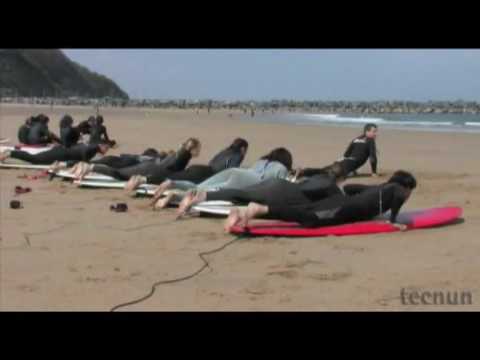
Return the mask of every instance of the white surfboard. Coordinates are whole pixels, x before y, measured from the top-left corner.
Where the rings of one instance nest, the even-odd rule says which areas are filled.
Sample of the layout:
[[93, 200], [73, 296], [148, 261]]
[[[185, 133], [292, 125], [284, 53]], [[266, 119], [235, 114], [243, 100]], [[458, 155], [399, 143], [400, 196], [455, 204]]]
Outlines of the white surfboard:
[[48, 165], [44, 165], [24, 164], [4, 163], [0, 163], [0, 168], [9, 169], [23, 169], [42, 170], [48, 170], [50, 166]]
[[[114, 182], [118, 182], [118, 180], [112, 177], [101, 174], [98, 174], [93, 172], [91, 173], [86, 175], [84, 178], [85, 181], [97, 181], [110, 182], [108, 181]], [[68, 170], [60, 170], [56, 172], [55, 171], [55, 175], [63, 178], [75, 180], [75, 178], [73, 174]], [[52, 173], [54, 172], [50, 171], [48, 172]]]
[[23, 146], [17, 149], [13, 146], [0, 146], [0, 152], [17, 150], [26, 152], [32, 155], [40, 154], [41, 153], [52, 149], [52, 147], [33, 147]]
[[[128, 182], [116, 181], [90, 181], [84, 180], [80, 181], [76, 180], [74, 183], [81, 187], [101, 188], [120, 189], [124, 189], [124, 188], [127, 183]], [[145, 189], [153, 189], [157, 187], [157, 185], [145, 184], [141, 185], [140, 184], [140, 188]]]
[[230, 213], [231, 209], [235, 208], [246, 208], [246, 206], [233, 206], [233, 204], [227, 205], [216, 205], [210, 204], [213, 202], [203, 202], [205, 203], [200, 203], [192, 207], [192, 211], [206, 214], [215, 215], [228, 216]]

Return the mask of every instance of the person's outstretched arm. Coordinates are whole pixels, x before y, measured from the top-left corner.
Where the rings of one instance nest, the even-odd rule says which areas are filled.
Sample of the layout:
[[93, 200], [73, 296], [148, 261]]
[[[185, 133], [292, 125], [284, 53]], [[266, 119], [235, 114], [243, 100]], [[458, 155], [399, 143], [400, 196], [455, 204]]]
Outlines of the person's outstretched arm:
[[372, 172], [372, 174], [377, 174], [377, 153], [375, 140], [369, 140], [369, 156]]

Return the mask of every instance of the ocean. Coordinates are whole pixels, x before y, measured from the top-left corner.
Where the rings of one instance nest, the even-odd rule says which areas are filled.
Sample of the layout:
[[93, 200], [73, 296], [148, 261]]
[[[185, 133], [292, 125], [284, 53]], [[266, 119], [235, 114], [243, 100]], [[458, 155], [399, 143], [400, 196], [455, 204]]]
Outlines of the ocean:
[[241, 118], [246, 121], [287, 123], [300, 125], [305, 124], [312, 124], [353, 127], [357, 127], [367, 123], [374, 123], [383, 128], [401, 129], [423, 131], [460, 132], [465, 132], [480, 133], [480, 115], [468, 114], [369, 114], [368, 116], [356, 114], [324, 114], [283, 112], [275, 113], [257, 111], [254, 117], [245, 115]]

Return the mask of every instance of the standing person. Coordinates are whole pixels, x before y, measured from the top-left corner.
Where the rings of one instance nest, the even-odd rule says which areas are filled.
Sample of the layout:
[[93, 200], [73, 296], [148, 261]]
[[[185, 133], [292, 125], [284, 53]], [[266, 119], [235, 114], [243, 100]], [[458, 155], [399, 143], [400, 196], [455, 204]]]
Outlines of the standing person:
[[[369, 123], [364, 126], [363, 134], [352, 140], [349, 145], [342, 158], [335, 162], [340, 164], [343, 168], [345, 177], [351, 173], [355, 172], [370, 159], [371, 169], [371, 176], [375, 177], [378, 176], [377, 171], [377, 158], [376, 139], [378, 131], [378, 128], [376, 124]], [[322, 168], [306, 168], [299, 171], [299, 176], [306, 176], [306, 177], [318, 174], [325, 174], [332, 165]]]

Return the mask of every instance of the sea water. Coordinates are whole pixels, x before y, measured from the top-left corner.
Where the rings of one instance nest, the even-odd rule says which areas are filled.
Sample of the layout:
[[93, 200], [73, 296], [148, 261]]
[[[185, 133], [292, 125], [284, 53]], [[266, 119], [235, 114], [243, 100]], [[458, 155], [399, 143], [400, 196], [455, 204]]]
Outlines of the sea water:
[[274, 113], [257, 111], [254, 116], [243, 116], [243, 120], [247, 121], [266, 122], [272, 122], [296, 124], [315, 124], [352, 127], [357, 127], [367, 123], [373, 123], [383, 128], [450, 132], [469, 132], [480, 133], [480, 114], [370, 114], [366, 115], [352, 114], [327, 114], [278, 112]]

